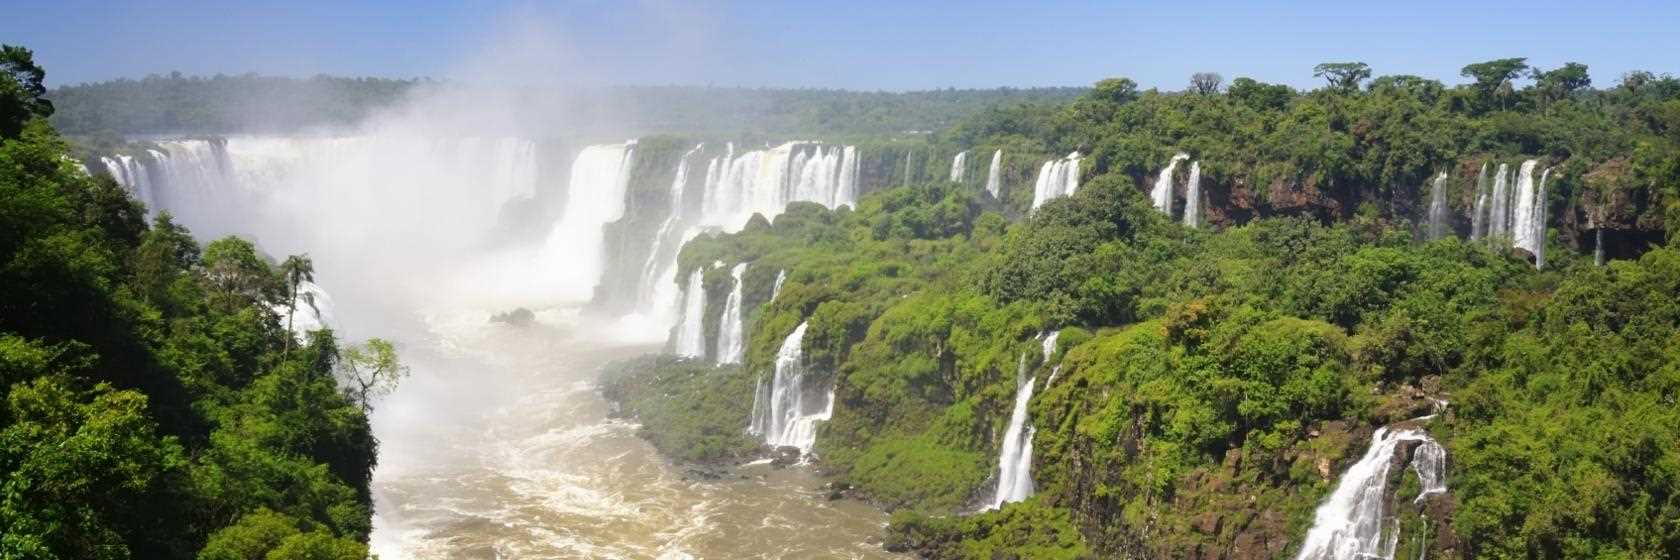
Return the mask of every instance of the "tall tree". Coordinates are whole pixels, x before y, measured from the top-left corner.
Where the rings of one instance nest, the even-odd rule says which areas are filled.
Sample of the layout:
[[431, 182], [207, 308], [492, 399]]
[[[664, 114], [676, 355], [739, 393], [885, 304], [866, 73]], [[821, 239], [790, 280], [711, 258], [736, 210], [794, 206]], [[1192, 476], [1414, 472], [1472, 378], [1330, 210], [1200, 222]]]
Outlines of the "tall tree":
[[1565, 99], [1576, 91], [1587, 88], [1591, 86], [1591, 80], [1587, 65], [1570, 61], [1562, 67], [1549, 71], [1543, 71], [1537, 68], [1532, 71], [1532, 76], [1536, 83], [1536, 87], [1543, 101], [1548, 103]]
[[51, 102], [41, 97], [47, 92], [43, 84], [45, 73], [43, 69], [34, 63], [32, 50], [20, 46], [0, 45], [0, 139], [17, 137], [27, 121], [34, 117], [49, 117], [54, 109]]
[[[287, 336], [285, 346], [283, 350], [283, 356], [288, 355], [292, 342], [296, 336], [293, 332], [293, 321], [301, 283], [308, 281], [313, 281], [313, 267], [312, 260], [305, 254], [303, 255], [291, 255], [280, 265], [280, 270], [288, 286], [290, 296], [287, 303]], [[313, 309], [314, 305], [313, 294], [309, 294], [308, 303]]]
[[1206, 72], [1199, 72], [1191, 75], [1191, 91], [1204, 95], [1210, 94], [1218, 92], [1223, 79], [1218, 73]]
[[1473, 85], [1484, 99], [1500, 99], [1502, 108], [1508, 105], [1508, 100], [1514, 93], [1513, 81], [1529, 68], [1524, 57], [1491, 60], [1467, 65], [1461, 69], [1461, 76], [1471, 78], [1476, 81]]
[[336, 367], [341, 384], [347, 396], [365, 412], [371, 411], [373, 399], [393, 392], [401, 379], [408, 375], [410, 369], [400, 361], [392, 343], [382, 339], [374, 338], [359, 346], [354, 345], [346, 347], [341, 353]]
[[1319, 64], [1314, 67], [1314, 76], [1325, 79], [1330, 88], [1345, 92], [1349, 92], [1358, 90], [1362, 81], [1369, 78], [1372, 74], [1370, 66], [1363, 62], [1328, 62]]

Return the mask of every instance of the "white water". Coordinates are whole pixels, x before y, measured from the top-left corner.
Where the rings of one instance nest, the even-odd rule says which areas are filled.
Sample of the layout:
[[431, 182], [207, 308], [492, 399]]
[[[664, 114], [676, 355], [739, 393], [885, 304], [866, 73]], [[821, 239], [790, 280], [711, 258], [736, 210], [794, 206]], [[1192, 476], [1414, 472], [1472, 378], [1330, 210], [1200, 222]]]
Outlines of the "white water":
[[1510, 217], [1509, 206], [1510, 201], [1508, 165], [1501, 163], [1496, 172], [1490, 200], [1486, 236], [1491, 239], [1501, 239], [1509, 234], [1509, 221]]
[[1159, 174], [1151, 192], [1151, 199], [1155, 208], [1165, 214], [1171, 215], [1173, 195], [1173, 174], [1179, 162], [1189, 159], [1189, 155], [1184, 153], [1178, 153], [1170, 160], [1168, 164]]
[[1000, 197], [1001, 183], [1001, 165], [1002, 149], [994, 151], [988, 170], [988, 174], [985, 186], [986, 191], [995, 198]]
[[1538, 240], [1535, 229], [1537, 204], [1534, 171], [1537, 161], [1531, 159], [1523, 162], [1520, 167], [1516, 189], [1514, 193], [1515, 203], [1511, 213], [1510, 224], [1510, 233], [1512, 237], [1512, 246], [1533, 252]]
[[703, 287], [704, 268], [696, 267], [690, 274], [683, 292], [684, 301], [677, 326], [673, 335], [672, 350], [676, 355], [691, 358], [699, 358], [705, 356], [704, 344], [703, 319], [705, 307], [705, 293]]
[[1076, 150], [1063, 159], [1048, 161], [1041, 168], [1035, 183], [1034, 196], [1032, 208], [1036, 209], [1049, 200], [1057, 197], [1070, 196], [1077, 191], [1079, 178], [1081, 156]]
[[772, 290], [771, 301], [773, 301], [779, 296], [787, 277], [787, 271], [785, 270], [779, 270], [773, 284]]
[[807, 383], [802, 346], [808, 322], [802, 322], [784, 341], [778, 352], [773, 379], [767, 392], [760, 390], [767, 406], [757, 406], [749, 431], [763, 436], [766, 444], [777, 447], [790, 446], [800, 449], [803, 454], [808, 454], [814, 446], [818, 424], [831, 418], [834, 404], [834, 390], [832, 385], [824, 389]]
[[[306, 280], [299, 283], [291, 319], [291, 331], [298, 341], [306, 341], [307, 333], [330, 327], [335, 323], [333, 301], [330, 295], [316, 283]], [[288, 308], [284, 305], [275, 305], [273, 308], [283, 329], [286, 325]]]
[[1200, 181], [1201, 183], [1199, 160], [1191, 163], [1186, 189], [1186, 201], [1183, 219], [1183, 224], [1188, 227], [1195, 228], [1199, 226], [1201, 221], [1201, 196]]
[[967, 151], [962, 151], [954, 156], [951, 164], [949, 176], [951, 182], [956, 182], [961, 183], [964, 179], [966, 168], [966, 163]]
[[1342, 477], [1334, 491], [1315, 512], [1315, 519], [1296, 560], [1319, 560], [1392, 559], [1398, 542], [1397, 520], [1389, 507], [1391, 492], [1387, 485], [1395, 454], [1402, 442], [1420, 441], [1411, 463], [1424, 488], [1417, 501], [1428, 495], [1445, 492], [1445, 450], [1421, 429], [1391, 430], [1385, 427], [1377, 430], [1367, 451]]
[[[999, 451], [997, 483], [990, 507], [994, 510], [1006, 503], [1021, 501], [1031, 496], [1035, 490], [1031, 474], [1035, 428], [1029, 425], [1028, 406], [1036, 385], [1036, 377], [1027, 377], [1026, 355], [1022, 354], [1018, 363], [1016, 395], [1010, 419]], [[1055, 352], [1060, 331], [1040, 335], [1042, 355], [1041, 363], [1048, 363]], [[1057, 371], [1053, 372], [1050, 381], [1054, 380], [1055, 374], [1059, 372], [1059, 365]]]
[[677, 252], [696, 232], [683, 229], [683, 201], [690, 170], [690, 159], [704, 147], [699, 145], [683, 154], [678, 163], [668, 194], [670, 200], [668, 205], [667, 216], [656, 233], [638, 279], [638, 298], [637, 314], [650, 319], [650, 323], [656, 325], [668, 325], [678, 310], [678, 293], [675, 281]]
[[605, 269], [606, 259], [603, 226], [623, 217], [625, 206], [625, 194], [634, 157], [635, 140], [622, 144], [597, 145], [584, 148], [573, 164], [564, 212], [550, 233], [546, 244], [552, 256], [564, 260], [568, 274], [558, 282], [563, 299], [575, 301], [591, 299]]
[[698, 225], [721, 228], [725, 231], [737, 231], [755, 212], [771, 219], [781, 213], [789, 202], [802, 201], [815, 202], [832, 208], [841, 205], [855, 205], [859, 161], [854, 147], [825, 146], [803, 141], [786, 143], [772, 148], [735, 154], [732, 143], [725, 154], [712, 160], [715, 175], [709, 172], [703, 195], [703, 212]]
[[1491, 195], [1489, 191], [1488, 176], [1489, 163], [1484, 162], [1477, 179], [1477, 188], [1472, 217], [1472, 227], [1471, 240], [1479, 240], [1486, 236], [1488, 214]]
[[732, 268], [733, 287], [726, 299], [719, 326], [717, 344], [716, 358], [718, 364], [736, 364], [741, 362], [744, 354], [745, 344], [743, 328], [743, 275], [747, 267], [747, 263], [739, 263]]
[[1430, 203], [1427, 216], [1428, 222], [1428, 240], [1440, 239], [1446, 235], [1448, 214], [1446, 188], [1447, 172], [1441, 172], [1436, 176], [1431, 185], [1430, 192]]

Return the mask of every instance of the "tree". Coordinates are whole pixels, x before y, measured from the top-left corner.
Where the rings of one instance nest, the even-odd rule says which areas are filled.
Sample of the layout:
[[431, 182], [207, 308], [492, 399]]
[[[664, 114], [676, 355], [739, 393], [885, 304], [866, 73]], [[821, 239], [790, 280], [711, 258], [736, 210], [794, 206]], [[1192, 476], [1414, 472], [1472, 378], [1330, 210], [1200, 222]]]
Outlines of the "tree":
[[1111, 78], [1098, 81], [1089, 97], [1117, 103], [1124, 103], [1137, 99], [1137, 86], [1136, 82], [1128, 78]]
[[237, 296], [244, 299], [246, 303], [267, 301], [275, 290], [275, 280], [269, 265], [258, 253], [254, 245], [240, 237], [230, 236], [209, 243], [203, 251], [203, 266], [210, 284], [224, 295]]
[[1328, 62], [1319, 64], [1314, 67], [1314, 76], [1327, 80], [1328, 87], [1345, 92], [1350, 92], [1358, 90], [1362, 81], [1370, 77], [1372, 73], [1370, 66], [1362, 62], [1340, 62], [1332, 63]]
[[1564, 99], [1578, 90], [1584, 89], [1591, 86], [1591, 79], [1586, 64], [1571, 62], [1560, 68], [1549, 71], [1543, 71], [1537, 68], [1532, 71], [1532, 76], [1543, 101], [1552, 102]]
[[1222, 78], [1218, 73], [1206, 72], [1199, 72], [1192, 75], [1191, 80], [1191, 91], [1204, 95], [1217, 93], [1222, 82]]
[[[304, 281], [313, 281], [313, 269], [312, 260], [305, 254], [303, 255], [291, 255], [280, 265], [280, 271], [288, 286], [290, 296], [287, 302], [287, 333], [286, 342], [283, 351], [283, 357], [288, 354], [295, 336], [292, 332], [299, 287]], [[313, 294], [308, 294], [308, 305], [314, 307]]]
[[1514, 92], [1514, 84], [1511, 82], [1529, 68], [1524, 57], [1499, 59], [1466, 65], [1461, 70], [1461, 76], [1475, 79], [1474, 87], [1484, 99], [1500, 98], [1502, 108]]
[[1279, 110], [1285, 107], [1293, 95], [1293, 91], [1286, 85], [1280, 84], [1268, 84], [1245, 77], [1235, 79], [1227, 89], [1227, 94], [1245, 105], [1257, 110]]
[[391, 342], [375, 338], [360, 346], [349, 346], [342, 350], [337, 366], [338, 375], [347, 397], [359, 406], [364, 413], [371, 411], [373, 399], [390, 393], [395, 390], [400, 380], [409, 374], [409, 368], [401, 362]]
[[43, 84], [45, 73], [43, 69], [34, 63], [32, 50], [19, 46], [0, 45], [0, 139], [15, 138], [21, 133], [24, 123], [34, 117], [48, 117], [55, 111], [51, 102], [41, 98], [47, 91]]

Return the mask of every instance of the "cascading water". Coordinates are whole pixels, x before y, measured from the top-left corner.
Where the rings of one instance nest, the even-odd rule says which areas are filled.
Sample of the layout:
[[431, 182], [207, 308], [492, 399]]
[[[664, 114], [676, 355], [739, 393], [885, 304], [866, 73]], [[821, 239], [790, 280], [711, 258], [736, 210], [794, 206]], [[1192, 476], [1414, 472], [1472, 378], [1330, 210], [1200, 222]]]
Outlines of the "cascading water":
[[561, 283], [566, 299], [581, 301], [591, 298], [605, 267], [604, 225], [622, 218], [625, 207], [625, 193], [634, 156], [635, 140], [621, 144], [588, 146], [578, 155], [572, 167], [565, 211], [548, 236], [547, 246], [567, 262], [568, 277]]
[[282, 327], [286, 326], [288, 312], [291, 311], [291, 331], [298, 341], [304, 341], [308, 333], [330, 327], [334, 322], [333, 301], [330, 295], [316, 283], [305, 280], [298, 284], [296, 298], [293, 303], [295, 310], [290, 310], [284, 305], [276, 305], [272, 308], [278, 316]]
[[774, 447], [789, 446], [798, 448], [802, 454], [808, 454], [814, 445], [818, 423], [831, 419], [834, 403], [834, 390], [832, 385], [825, 390], [807, 384], [802, 344], [809, 322], [802, 322], [784, 341], [778, 352], [773, 379], [767, 393], [761, 389], [766, 406], [756, 407], [749, 432], [762, 435], [766, 444]]
[[1444, 237], [1446, 233], [1448, 216], [1446, 186], [1447, 172], [1441, 172], [1433, 180], [1430, 191], [1430, 203], [1428, 211], [1428, 238], [1432, 240]]
[[965, 176], [967, 151], [962, 151], [954, 156], [951, 164], [949, 176], [951, 182], [962, 182]]
[[1509, 234], [1509, 211], [1510, 195], [1508, 187], [1509, 181], [1508, 177], [1509, 165], [1501, 163], [1495, 175], [1494, 184], [1492, 188], [1485, 234], [1489, 239], [1499, 239]]
[[1189, 159], [1190, 155], [1183, 153], [1178, 153], [1170, 160], [1168, 165], [1160, 172], [1151, 193], [1151, 199], [1155, 208], [1163, 213], [1170, 215], [1173, 195], [1173, 174], [1179, 162]]
[[1545, 245], [1546, 240], [1547, 194], [1546, 184], [1551, 170], [1550, 166], [1543, 171], [1537, 190], [1530, 235], [1533, 240], [1533, 246], [1531, 250], [1535, 257], [1536, 270], [1544, 268], [1546, 262]]
[[1047, 162], [1042, 166], [1036, 181], [1032, 208], [1036, 209], [1050, 199], [1074, 194], [1078, 187], [1081, 155], [1076, 150], [1064, 158]]
[[697, 267], [690, 273], [683, 292], [683, 304], [677, 326], [674, 331], [672, 349], [676, 355], [691, 358], [699, 358], [705, 355], [703, 322], [705, 306], [705, 294], [703, 286], [704, 269]]
[[1001, 164], [1002, 150], [1000, 149], [994, 152], [989, 166], [985, 189], [994, 198], [1000, 197], [1001, 183]]
[[653, 238], [653, 245], [642, 268], [638, 282], [639, 314], [655, 317], [655, 324], [667, 324], [669, 314], [676, 309], [678, 296], [675, 281], [677, 253], [690, 236], [683, 228], [683, 201], [689, 173], [691, 158], [702, 149], [702, 144], [684, 153], [679, 160], [669, 193], [668, 215]]
[[1200, 169], [1199, 160], [1191, 163], [1186, 190], [1186, 201], [1183, 219], [1183, 224], [1188, 227], [1195, 228], [1199, 226], [1201, 219], [1201, 210]]
[[736, 155], [732, 143], [724, 155], [714, 159], [716, 174], [709, 172], [703, 194], [703, 212], [698, 225], [722, 228], [727, 231], [737, 231], [755, 212], [771, 219], [782, 212], [788, 203], [798, 201], [815, 202], [826, 206], [855, 205], [859, 161], [854, 147], [824, 146], [809, 142], [789, 142], [771, 149], [751, 151]]
[[[996, 489], [990, 507], [994, 510], [1006, 503], [1024, 500], [1034, 492], [1034, 484], [1031, 475], [1033, 452], [1032, 444], [1036, 429], [1029, 425], [1028, 405], [1035, 389], [1036, 377], [1027, 377], [1026, 355], [1022, 354], [1018, 364], [1016, 394], [1009, 423], [999, 453]], [[1060, 331], [1053, 331], [1041, 337], [1044, 362], [1048, 362], [1055, 351]]]
[[1531, 254], [1536, 251], [1535, 247], [1539, 244], [1536, 226], [1537, 207], [1536, 186], [1534, 170], [1538, 161], [1530, 159], [1521, 164], [1514, 195], [1515, 203], [1511, 212], [1509, 232], [1512, 238], [1512, 247], [1528, 250]]
[[1377, 430], [1367, 451], [1343, 476], [1329, 498], [1316, 510], [1314, 522], [1296, 560], [1336, 560], [1393, 559], [1399, 534], [1396, 518], [1390, 510], [1389, 473], [1394, 464], [1394, 456], [1404, 442], [1420, 442], [1413, 454], [1411, 463], [1421, 482], [1422, 491], [1416, 501], [1421, 502], [1425, 496], [1445, 492], [1445, 449], [1420, 429], [1406, 428], [1395, 430], [1385, 427]]
[[742, 315], [743, 275], [747, 267], [747, 263], [739, 263], [732, 268], [733, 287], [726, 299], [719, 325], [717, 343], [716, 359], [718, 364], [736, 364], [742, 361], [745, 346]]
[[1487, 233], [1487, 219], [1491, 195], [1489, 191], [1488, 174], [1489, 164], [1484, 162], [1477, 179], [1476, 196], [1473, 207], [1471, 240], [1478, 240], [1484, 238]]
[[[137, 199], [146, 204], [149, 212], [156, 213], [156, 202], [152, 186], [151, 174], [140, 158], [126, 155], [109, 156], [99, 158], [107, 173], [114, 181], [134, 195]], [[149, 155], [156, 160], [158, 152], [149, 149]]]
[[787, 271], [785, 270], [779, 270], [773, 284], [771, 297], [771, 301], [773, 301], [779, 296], [787, 277]]

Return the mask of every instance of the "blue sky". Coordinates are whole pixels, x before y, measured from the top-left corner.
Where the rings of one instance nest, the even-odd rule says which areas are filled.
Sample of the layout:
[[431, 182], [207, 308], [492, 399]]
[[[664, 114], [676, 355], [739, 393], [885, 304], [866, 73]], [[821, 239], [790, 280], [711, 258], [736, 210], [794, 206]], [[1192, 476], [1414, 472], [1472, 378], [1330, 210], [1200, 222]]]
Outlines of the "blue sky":
[[1107, 76], [1128, 76], [1149, 88], [1180, 89], [1197, 70], [1316, 88], [1309, 68], [1321, 61], [1363, 60], [1379, 74], [1416, 74], [1458, 83], [1458, 69], [1468, 62], [1519, 55], [1546, 69], [1573, 60], [1589, 64], [1596, 84], [1609, 85], [1630, 68], [1680, 74], [1680, 3], [1674, 2], [1100, 2], [719, 2], [638, 1], [494, 2], [367, 1], [341, 7], [327, 2], [225, 2], [0, 0], [7, 18], [0, 20], [0, 42], [30, 46], [55, 85], [178, 71], [190, 74], [241, 73], [459, 78], [516, 75], [533, 79], [620, 84], [679, 84], [905, 90], [950, 87], [1084, 85]]

